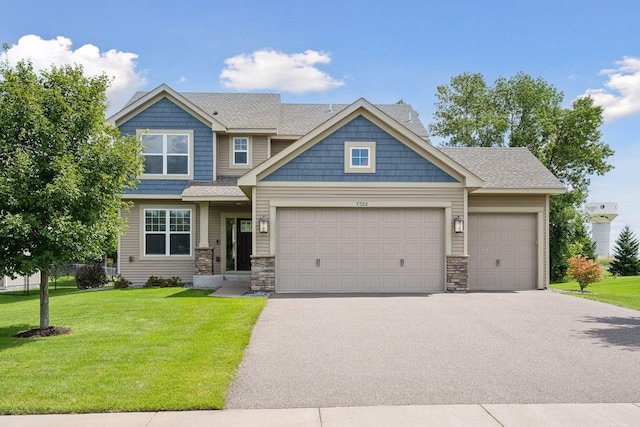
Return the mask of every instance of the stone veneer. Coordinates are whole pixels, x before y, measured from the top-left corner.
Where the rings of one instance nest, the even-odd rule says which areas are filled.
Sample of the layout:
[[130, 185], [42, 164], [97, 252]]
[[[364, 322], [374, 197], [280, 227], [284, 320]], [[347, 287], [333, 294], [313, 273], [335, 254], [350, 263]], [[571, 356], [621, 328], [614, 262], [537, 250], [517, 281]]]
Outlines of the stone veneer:
[[275, 292], [275, 255], [252, 255], [251, 258], [252, 267], [251, 274], [251, 289], [255, 291], [260, 291]]
[[446, 256], [446, 290], [449, 292], [466, 292], [468, 288], [468, 256]]
[[195, 275], [214, 275], [214, 248], [195, 248]]

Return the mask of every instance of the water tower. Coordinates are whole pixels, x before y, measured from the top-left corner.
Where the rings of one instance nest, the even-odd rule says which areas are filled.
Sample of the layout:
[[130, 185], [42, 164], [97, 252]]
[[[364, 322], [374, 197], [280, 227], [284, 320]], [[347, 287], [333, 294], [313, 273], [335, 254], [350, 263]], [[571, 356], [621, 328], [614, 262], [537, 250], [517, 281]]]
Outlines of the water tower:
[[599, 203], [589, 203], [585, 204], [585, 209], [590, 221], [592, 225], [592, 238], [596, 244], [596, 256], [601, 256], [606, 257], [610, 256], [610, 229], [611, 221], [618, 216], [618, 207], [617, 203], [609, 202], [603, 202]]

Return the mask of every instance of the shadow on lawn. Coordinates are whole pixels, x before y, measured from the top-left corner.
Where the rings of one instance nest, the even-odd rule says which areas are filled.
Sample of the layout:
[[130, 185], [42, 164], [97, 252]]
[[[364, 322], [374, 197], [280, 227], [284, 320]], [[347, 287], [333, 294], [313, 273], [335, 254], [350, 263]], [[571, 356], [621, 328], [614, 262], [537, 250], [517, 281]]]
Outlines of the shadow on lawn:
[[22, 324], [18, 324], [5, 327], [0, 327], [0, 352], [7, 349], [30, 343], [32, 340], [14, 337], [18, 333], [33, 329], [35, 325]]
[[583, 331], [583, 333], [592, 338], [603, 342], [610, 346], [622, 347], [627, 350], [636, 350], [640, 348], [640, 318], [632, 317], [587, 317], [583, 322], [588, 323], [606, 325], [610, 327], [601, 327]]

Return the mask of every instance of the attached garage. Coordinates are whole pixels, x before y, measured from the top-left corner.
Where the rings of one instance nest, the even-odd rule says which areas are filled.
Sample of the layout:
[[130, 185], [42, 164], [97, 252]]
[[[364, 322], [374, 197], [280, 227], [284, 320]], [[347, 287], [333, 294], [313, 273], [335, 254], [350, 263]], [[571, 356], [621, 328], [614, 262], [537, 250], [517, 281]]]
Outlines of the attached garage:
[[504, 291], [537, 289], [537, 251], [537, 213], [471, 213], [469, 217], [469, 240], [468, 289], [472, 291], [477, 290], [495, 290]]
[[276, 292], [438, 292], [444, 290], [444, 209], [318, 208], [278, 208], [277, 214]]

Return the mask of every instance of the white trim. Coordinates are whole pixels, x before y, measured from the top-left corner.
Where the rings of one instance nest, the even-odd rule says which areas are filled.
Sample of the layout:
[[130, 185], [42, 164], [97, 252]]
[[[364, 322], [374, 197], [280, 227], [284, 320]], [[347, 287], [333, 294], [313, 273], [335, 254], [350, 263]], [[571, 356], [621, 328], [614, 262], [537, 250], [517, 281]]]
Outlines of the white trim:
[[203, 202], [199, 202], [199, 215], [200, 219], [199, 230], [199, 241], [196, 248], [209, 248], [208, 233], [209, 235], [209, 204], [208, 200]]
[[[142, 141], [142, 137], [146, 135], [161, 135], [163, 139], [163, 151], [161, 154], [163, 158], [163, 174], [148, 174], [144, 173], [138, 176], [138, 179], [153, 180], [193, 180], [194, 172], [194, 160], [195, 156], [194, 147], [194, 131], [191, 129], [156, 129], [149, 128], [145, 129], [136, 129], [136, 139]], [[186, 156], [188, 160], [187, 165], [188, 169], [187, 174], [171, 174], [167, 173], [167, 159], [171, 154], [167, 153], [167, 135], [186, 135], [188, 138], [188, 152]], [[182, 154], [178, 154], [177, 157], [186, 157]], [[159, 153], [152, 153], [158, 157]]]
[[444, 279], [445, 283], [445, 291], [446, 289], [446, 257], [452, 255], [452, 232], [451, 228], [452, 218], [452, 207], [444, 207], [444, 222], [443, 227], [445, 251], [445, 269], [444, 267], [445, 275]]
[[465, 227], [465, 231], [463, 234], [463, 252], [464, 256], [468, 256], [468, 232], [467, 232], [469, 221], [468, 217], [469, 211], [468, 197], [469, 191], [465, 187], [463, 197], [463, 216]]
[[562, 194], [566, 193], [566, 189], [550, 188], [480, 188], [472, 191], [473, 195], [480, 194], [509, 194], [514, 195], [537, 194], [546, 194], [555, 195]]
[[544, 207], [469, 207], [468, 210], [469, 213], [535, 213], [544, 212]]
[[107, 123], [119, 126], [133, 117], [139, 112], [149, 107], [165, 97], [192, 115], [197, 119], [208, 126], [214, 131], [226, 131], [226, 127], [216, 120], [208, 113], [165, 84], [160, 85], [137, 100], [128, 105], [112, 116], [107, 119]]
[[465, 184], [458, 182], [454, 183], [420, 182], [350, 182], [338, 181], [334, 182], [330, 181], [260, 181], [257, 186], [266, 187], [334, 187], [357, 188], [410, 188], [463, 188]]
[[[195, 218], [196, 206], [195, 204], [161, 204], [155, 203], [153, 204], [139, 204], [139, 218], [140, 223], [139, 232], [139, 257], [141, 261], [155, 261], [159, 260], [164, 261], [174, 261], [195, 260], [195, 244], [194, 240], [196, 224]], [[145, 239], [145, 210], [151, 210], [149, 209], [166, 210], [191, 210], [190, 243], [190, 255], [145, 255], [145, 249], [146, 244]], [[168, 235], [168, 230], [166, 232]]]
[[545, 289], [544, 272], [544, 212], [538, 212], [536, 216], [537, 216], [537, 232], [536, 236], [537, 258], [537, 284], [537, 289]]
[[442, 202], [438, 201], [434, 202], [410, 201], [370, 201], [365, 198], [360, 198], [356, 196], [352, 201], [327, 201], [311, 200], [307, 201], [287, 200], [273, 200], [269, 201], [269, 207], [293, 207], [304, 208], [313, 207], [354, 208], [358, 209], [377, 208], [452, 208], [452, 202]]
[[278, 129], [276, 128], [227, 128], [226, 133], [231, 135], [244, 134], [249, 134], [270, 135], [277, 135]]
[[[229, 138], [229, 169], [244, 169], [252, 167], [252, 138], [249, 136], [234, 136]], [[235, 140], [245, 139], [247, 143], [246, 156], [247, 154], [247, 163], [235, 163]], [[238, 150], [237, 153], [244, 153], [244, 150]]]
[[255, 186], [260, 179], [283, 165], [302, 152], [306, 150], [322, 139], [323, 135], [327, 135], [334, 130], [345, 124], [353, 118], [360, 115], [372, 121], [385, 130], [389, 132], [403, 143], [410, 146], [418, 153], [457, 179], [464, 181], [466, 186], [473, 187], [480, 187], [484, 185], [484, 181], [431, 145], [423, 139], [393, 119], [381, 110], [364, 99], [360, 99], [337, 113], [322, 124], [279, 153], [248, 172], [237, 181], [240, 186]]
[[[344, 141], [344, 173], [376, 173], [376, 142], [352, 141]], [[368, 156], [368, 166], [353, 165], [353, 149], [358, 149], [367, 150]]]

